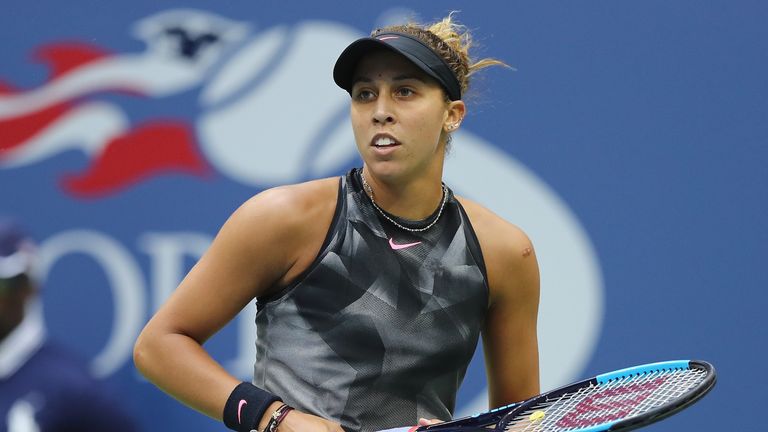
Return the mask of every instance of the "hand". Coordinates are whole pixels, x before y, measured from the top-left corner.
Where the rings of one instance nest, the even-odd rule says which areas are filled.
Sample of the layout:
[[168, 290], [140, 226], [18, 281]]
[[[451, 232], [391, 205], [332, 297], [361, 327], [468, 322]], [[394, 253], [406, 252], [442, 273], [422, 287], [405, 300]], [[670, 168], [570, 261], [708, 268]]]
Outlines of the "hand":
[[316, 416], [293, 410], [291, 410], [279, 425], [276, 432], [345, 432], [339, 424]]

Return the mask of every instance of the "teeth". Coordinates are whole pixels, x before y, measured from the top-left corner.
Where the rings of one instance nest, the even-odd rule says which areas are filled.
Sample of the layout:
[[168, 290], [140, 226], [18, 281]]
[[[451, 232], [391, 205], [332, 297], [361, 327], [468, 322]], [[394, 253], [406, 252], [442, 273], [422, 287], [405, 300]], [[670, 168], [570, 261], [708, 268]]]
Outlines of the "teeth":
[[395, 144], [394, 140], [388, 137], [380, 137], [374, 142], [375, 146], [386, 146]]

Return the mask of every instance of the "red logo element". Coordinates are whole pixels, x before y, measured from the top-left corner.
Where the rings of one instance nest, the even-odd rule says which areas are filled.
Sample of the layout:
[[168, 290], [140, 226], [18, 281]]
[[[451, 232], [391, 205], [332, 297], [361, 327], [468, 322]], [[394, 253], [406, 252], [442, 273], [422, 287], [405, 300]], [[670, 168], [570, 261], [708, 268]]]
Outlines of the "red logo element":
[[666, 377], [660, 377], [648, 382], [626, 385], [614, 388], [610, 388], [587, 397], [580, 402], [570, 411], [559, 420], [556, 425], [561, 428], [583, 428], [609, 422], [628, 417], [636, 407], [644, 401], [666, 381]]
[[208, 167], [197, 152], [193, 135], [186, 123], [181, 122], [165, 121], [142, 125], [108, 142], [106, 148], [92, 163], [84, 173], [73, 175], [66, 175], [62, 180], [62, 187], [70, 193], [83, 197], [94, 197], [107, 194], [131, 185], [161, 172], [172, 171], [185, 172], [201, 176], [209, 172]]
[[185, 120], [156, 119], [133, 125], [120, 105], [97, 100], [100, 95], [110, 93], [153, 96], [153, 92], [160, 94], [166, 89], [158, 85], [141, 72], [159, 60], [131, 55], [115, 56], [100, 48], [82, 43], [67, 42], [44, 45], [35, 50], [34, 58], [47, 64], [50, 71], [50, 77], [38, 88], [21, 91], [0, 81], [0, 168], [18, 167], [35, 163], [71, 149], [82, 150], [89, 159], [89, 164], [82, 172], [63, 175], [59, 183], [68, 194], [83, 198], [96, 198], [115, 193], [149, 178], [170, 172], [189, 174], [202, 177], [212, 172], [199, 150], [193, 129]]
[[69, 43], [53, 43], [42, 46], [35, 51], [34, 58], [49, 65], [51, 74], [48, 80], [53, 80], [67, 73], [88, 63], [110, 56], [111, 54], [100, 47], [78, 42], [71, 42]]

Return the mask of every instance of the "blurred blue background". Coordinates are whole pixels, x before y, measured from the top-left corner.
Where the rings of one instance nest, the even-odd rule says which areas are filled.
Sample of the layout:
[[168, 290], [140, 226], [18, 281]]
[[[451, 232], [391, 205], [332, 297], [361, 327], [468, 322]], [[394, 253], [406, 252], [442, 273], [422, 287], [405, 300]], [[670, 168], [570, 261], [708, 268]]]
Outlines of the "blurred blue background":
[[[502, 58], [516, 70], [497, 68], [478, 73], [468, 100], [470, 113], [454, 143], [452, 186], [481, 181], [486, 188], [479, 200], [492, 208], [513, 199], [518, 188], [553, 205], [499, 211], [531, 234], [541, 257], [547, 311], [539, 325], [568, 337], [547, 336], [542, 341], [544, 387], [639, 363], [678, 358], [701, 358], [715, 363], [720, 381], [711, 395], [687, 412], [648, 428], [655, 431], [762, 430], [744, 415], [761, 410], [766, 377], [749, 371], [749, 364], [766, 354], [768, 228], [764, 220], [768, 212], [768, 3], [757, 1], [426, 2], [382, 4], [347, 1], [262, 3], [225, 1], [31, 2], [8, 0], [0, 21], [0, 213], [16, 216], [33, 232], [43, 251], [45, 317], [51, 336], [71, 345], [118, 392], [146, 431], [225, 428], [177, 403], [138, 376], [130, 360], [130, 344], [148, 318], [200, 254], [227, 216], [248, 197], [270, 186], [338, 174], [358, 164], [348, 130], [346, 94], [332, 85], [330, 66], [343, 45], [382, 24], [408, 17], [430, 22], [452, 12], [475, 33], [479, 55]], [[213, 355], [245, 380], [252, 365], [253, 312], [251, 308], [207, 344]], [[563, 269], [583, 261], [592, 266], [583, 279], [589, 305], [556, 304], [571, 295]], [[474, 410], [485, 385], [481, 363], [473, 363], [459, 399], [459, 410]], [[583, 322], [578, 354], [567, 347], [570, 322]], [[506, 170], [533, 183], [529, 188], [506, 183], [492, 173]], [[558, 235], [544, 221], [565, 221], [564, 254], [558, 255]], [[489, 145], [498, 157], [472, 159]], [[211, 44], [196, 38], [205, 34], [217, 35]], [[183, 29], [184, 35], [168, 36], [172, 28]]]

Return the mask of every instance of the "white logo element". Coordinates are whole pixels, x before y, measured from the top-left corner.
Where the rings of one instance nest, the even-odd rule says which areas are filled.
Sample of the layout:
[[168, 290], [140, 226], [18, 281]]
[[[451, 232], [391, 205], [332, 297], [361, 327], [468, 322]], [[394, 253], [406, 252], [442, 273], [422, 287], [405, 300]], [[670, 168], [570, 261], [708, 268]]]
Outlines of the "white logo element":
[[[143, 53], [108, 56], [79, 69], [74, 73], [69, 73], [34, 90], [0, 96], [0, 119], [22, 115], [98, 91], [119, 89], [135, 91], [156, 97], [174, 94], [199, 84], [206, 76], [210, 68], [224, 53], [228, 44], [236, 44], [246, 36], [249, 27], [205, 12], [177, 10], [153, 15], [137, 22], [135, 34], [147, 44], [147, 49]], [[194, 56], [181, 56], [178, 38], [191, 37], [204, 29], [199, 27], [204, 23], [216, 34], [218, 43], [211, 43]], [[179, 24], [182, 35], [175, 35], [168, 30], [171, 23]]]
[[35, 408], [31, 403], [25, 400], [20, 400], [12, 405], [7, 415], [7, 424], [8, 432], [39, 432], [40, 430], [35, 418]]
[[220, 71], [203, 91], [201, 98], [205, 111], [198, 124], [198, 133], [204, 151], [213, 165], [238, 182], [262, 187], [286, 183], [328, 174], [349, 162], [356, 152], [347, 114], [349, 97], [335, 85], [330, 77], [336, 57], [350, 41], [360, 37], [358, 30], [327, 22], [304, 22], [293, 28], [283, 27], [272, 28], [260, 34], [242, 48]]

